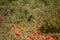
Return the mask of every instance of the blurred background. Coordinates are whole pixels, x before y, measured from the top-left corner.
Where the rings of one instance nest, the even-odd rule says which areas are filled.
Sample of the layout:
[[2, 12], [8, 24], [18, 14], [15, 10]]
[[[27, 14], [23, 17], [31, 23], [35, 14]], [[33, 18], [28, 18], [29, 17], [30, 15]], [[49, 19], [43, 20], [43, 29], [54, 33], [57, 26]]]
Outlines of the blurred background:
[[[42, 34], [38, 34], [40, 35], [44, 35], [43, 34], [52, 36], [55, 40], [55, 33], [58, 33], [59, 37], [60, 35], [60, 0], [0, 0], [0, 40], [26, 40], [25, 36], [29, 36], [27, 35], [31, 36], [29, 35], [34, 35], [35, 39], [36, 40], [37, 40], [38, 35], [37, 34], [32, 33], [34, 32], [30, 33], [31, 30], [37, 30]], [[19, 33], [15, 31], [17, 31], [18, 29]], [[60, 40], [59, 38], [58, 40]], [[17, 36], [19, 37], [16, 37]]]

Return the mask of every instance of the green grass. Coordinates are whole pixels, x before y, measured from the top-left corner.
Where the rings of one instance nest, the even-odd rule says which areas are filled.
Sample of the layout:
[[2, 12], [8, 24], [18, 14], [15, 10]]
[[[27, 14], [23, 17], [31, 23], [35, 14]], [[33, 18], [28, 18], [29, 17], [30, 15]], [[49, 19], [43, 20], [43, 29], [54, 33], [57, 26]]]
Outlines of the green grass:
[[[49, 26], [46, 24], [46, 21], [50, 24], [50, 22], [53, 22], [53, 23], [51, 23], [52, 25], [50, 25], [50, 27], [56, 27], [58, 29], [60, 27], [60, 22], [59, 21], [60, 21], [60, 1], [59, 0], [43, 0], [43, 1], [42, 0], [17, 0], [17, 1], [16, 0], [0, 0], [0, 18], [2, 18], [5, 19], [5, 23], [3, 25], [0, 26], [1, 29], [0, 29], [0, 40], [27, 40], [25, 39], [25, 36], [28, 36], [29, 35], [30, 36], [31, 34], [29, 33], [31, 30], [38, 30], [43, 25]], [[18, 37], [15, 36], [15, 31], [17, 30], [15, 28], [12, 28], [11, 24], [15, 24], [16, 25], [16, 28], [19, 28], [20, 30], [25, 30], [20, 33], [22, 35]], [[39, 22], [39, 24], [38, 24], [39, 28], [36, 28], [36, 25], [32, 22], [32, 20], [29, 22], [27, 21], [30, 15], [32, 15], [33, 16], [32, 19], [34, 19], [35, 21]], [[24, 29], [22, 29], [22, 27], [18, 24], [21, 22], [24, 24], [25, 27], [24, 27]], [[55, 11], [56, 12], [56, 11], [58, 12], [58, 15], [57, 16], [53, 16]], [[34, 35], [34, 33], [32, 33], [32, 35], [34, 35], [35, 36], [35, 40], [37, 40], [38, 35], [36, 34], [36, 35]], [[50, 35], [54, 37], [55, 34], [51, 34], [50, 33], [45, 35]], [[47, 19], [46, 20], [43, 18], [43, 16], [46, 16]], [[52, 16], [51, 17], [47, 15], [52, 14]], [[9, 26], [8, 30], [5, 26]], [[40, 19], [39, 16], [41, 16], [42, 18]], [[60, 33], [59, 33], [59, 36], [60, 36]], [[60, 40], [60, 37], [59, 37], [59, 40]], [[56, 23], [56, 25], [54, 23]], [[1, 20], [1, 19], [0, 19]], [[56, 22], [57, 22], [57, 23]], [[52, 26], [53, 25], [53, 26]], [[51, 30], [52, 31], [52, 30]], [[10, 35], [9, 34], [10, 34]], [[8, 36], [9, 35], [9, 36]]]

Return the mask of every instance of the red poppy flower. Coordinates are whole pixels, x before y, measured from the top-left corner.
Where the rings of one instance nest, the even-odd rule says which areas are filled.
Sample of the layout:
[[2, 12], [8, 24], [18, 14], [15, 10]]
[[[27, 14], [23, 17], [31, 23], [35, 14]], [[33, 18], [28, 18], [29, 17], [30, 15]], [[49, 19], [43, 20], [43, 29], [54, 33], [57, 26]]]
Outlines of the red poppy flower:
[[56, 39], [58, 39], [59, 35], [58, 37], [58, 33], [55, 34]]
[[30, 40], [30, 36], [26, 36], [26, 38], [25, 36], [26, 40]]
[[43, 16], [44, 20], [46, 20], [48, 18], [45, 16]]
[[35, 27], [38, 28], [38, 26]]
[[15, 36], [16, 34], [16, 36], [20, 36], [20, 33], [16, 32]]
[[33, 23], [35, 23], [35, 20], [32, 20]]
[[53, 15], [55, 16], [59, 15], [58, 14], [57, 10], [56, 13], [55, 11]]
[[47, 35], [45, 40], [54, 40], [51, 36], [48, 35], [48, 37]]
[[19, 25], [22, 27], [24, 27], [24, 25], [21, 21]]
[[35, 21], [35, 25], [38, 25], [40, 23], [36, 22]]
[[43, 40], [45, 40], [45, 36], [43, 34], [42, 39]]
[[36, 30], [34, 30], [34, 33], [39, 35], [40, 33], [40, 31]]
[[21, 30], [17, 28], [16, 29], [16, 33], [15, 34], [16, 36], [20, 36], [20, 34]]
[[1, 18], [0, 19], [0, 26], [4, 24], [5, 23], [5, 19]]
[[9, 26], [8, 25], [4, 27], [6, 27], [8, 30]]
[[31, 34], [35, 31], [33, 30], [31, 30], [30, 33]]
[[16, 28], [16, 25], [14, 24], [11, 25], [13, 26], [11, 27]]
[[34, 40], [35, 39], [34, 36], [30, 36], [31, 40]]
[[16, 27], [16, 32], [21, 32], [21, 30], [17, 28]]

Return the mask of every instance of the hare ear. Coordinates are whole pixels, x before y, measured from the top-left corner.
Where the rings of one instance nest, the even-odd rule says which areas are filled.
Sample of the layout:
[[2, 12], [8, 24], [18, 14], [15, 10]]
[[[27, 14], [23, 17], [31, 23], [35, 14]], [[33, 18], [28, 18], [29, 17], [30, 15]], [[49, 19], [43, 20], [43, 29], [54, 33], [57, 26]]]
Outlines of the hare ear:
[[30, 18], [29, 16], [28, 21], [30, 21], [32, 17], [32, 15], [30, 15]]

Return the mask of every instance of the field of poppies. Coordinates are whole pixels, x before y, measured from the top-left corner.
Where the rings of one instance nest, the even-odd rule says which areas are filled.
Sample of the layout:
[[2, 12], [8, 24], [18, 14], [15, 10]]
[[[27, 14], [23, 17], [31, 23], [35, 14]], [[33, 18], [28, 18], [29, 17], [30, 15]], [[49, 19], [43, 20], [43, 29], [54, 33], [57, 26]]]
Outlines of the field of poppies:
[[0, 0], [0, 40], [60, 40], [60, 0]]

